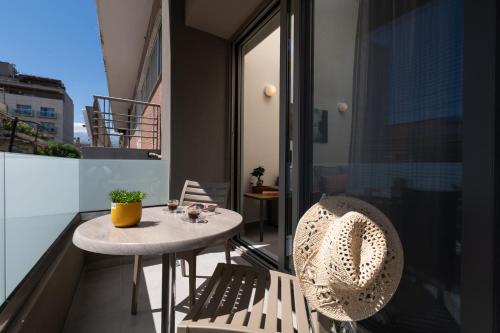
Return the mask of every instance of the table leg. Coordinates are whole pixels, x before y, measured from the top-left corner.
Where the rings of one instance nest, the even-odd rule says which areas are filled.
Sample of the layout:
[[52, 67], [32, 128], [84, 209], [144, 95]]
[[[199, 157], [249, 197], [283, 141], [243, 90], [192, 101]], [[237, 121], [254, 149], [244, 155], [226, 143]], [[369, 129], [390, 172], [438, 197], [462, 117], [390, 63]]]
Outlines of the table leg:
[[175, 325], [175, 283], [176, 261], [175, 253], [162, 254], [162, 300], [161, 323], [161, 333], [175, 333], [176, 330]]
[[263, 242], [263, 238], [264, 220], [264, 200], [260, 200], [260, 222], [259, 220], [260, 226], [260, 242]]
[[135, 255], [134, 258], [133, 279], [132, 297], [131, 314], [134, 315], [137, 313], [137, 309], [138, 297], [140, 282], [142, 266], [142, 256], [138, 255]]

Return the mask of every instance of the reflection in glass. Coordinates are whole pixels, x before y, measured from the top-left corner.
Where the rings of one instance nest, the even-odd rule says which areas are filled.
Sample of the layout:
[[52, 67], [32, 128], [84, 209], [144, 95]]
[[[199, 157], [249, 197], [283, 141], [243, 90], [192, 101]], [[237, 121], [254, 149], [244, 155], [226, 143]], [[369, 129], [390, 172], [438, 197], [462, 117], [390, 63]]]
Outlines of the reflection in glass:
[[[398, 292], [386, 308], [377, 315], [362, 324], [371, 331], [387, 333], [424, 332], [458, 332], [460, 325], [460, 276], [462, 196], [462, 116], [463, 2], [448, 0], [315, 0], [314, 6], [314, 110], [326, 110], [327, 134], [312, 138], [313, 160], [310, 188], [315, 202], [323, 194], [353, 196], [372, 203], [389, 217], [399, 232], [405, 251], [405, 272]], [[339, 102], [348, 104], [348, 111], [342, 112], [338, 109]], [[318, 122], [314, 122], [313, 133], [318, 132]]]

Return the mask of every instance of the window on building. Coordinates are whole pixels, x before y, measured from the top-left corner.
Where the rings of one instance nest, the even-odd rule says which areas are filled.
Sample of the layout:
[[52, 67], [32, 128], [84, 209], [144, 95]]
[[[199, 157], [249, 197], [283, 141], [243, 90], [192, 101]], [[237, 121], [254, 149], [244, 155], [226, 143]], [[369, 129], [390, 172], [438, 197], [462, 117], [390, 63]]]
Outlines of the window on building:
[[146, 101], [150, 99], [154, 89], [158, 81], [161, 74], [161, 29], [159, 29], [155, 37], [152, 47], [151, 51], [146, 61], [145, 69], [146, 75], [143, 81], [142, 86], [140, 90], [141, 96], [141, 100]]
[[41, 122], [42, 129], [47, 132], [53, 134], [57, 132], [57, 128], [54, 123], [48, 122]]
[[54, 108], [48, 107], [41, 107], [40, 110], [39, 115], [40, 117], [51, 118], [56, 118], [56, 112]]
[[[146, 73], [137, 92], [137, 96], [136, 99], [142, 101], [149, 101], [151, 98], [161, 75], [161, 70], [162, 66], [161, 61], [161, 27], [160, 27], [154, 39], [151, 50], [145, 61], [145, 64], [142, 70]], [[133, 115], [140, 116], [144, 112], [145, 106], [141, 105], [136, 105], [132, 113]], [[132, 119], [131, 127], [135, 128], [138, 126], [136, 118]]]
[[16, 107], [15, 113], [20, 115], [27, 116], [33, 116], [33, 113], [31, 105], [29, 105], [17, 104]]

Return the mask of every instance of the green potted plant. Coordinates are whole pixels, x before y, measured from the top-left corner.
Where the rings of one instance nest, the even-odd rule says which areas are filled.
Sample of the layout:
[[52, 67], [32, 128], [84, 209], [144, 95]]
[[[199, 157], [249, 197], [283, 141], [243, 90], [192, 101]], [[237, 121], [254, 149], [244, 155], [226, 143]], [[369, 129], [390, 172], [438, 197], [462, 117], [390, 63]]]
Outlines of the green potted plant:
[[259, 166], [256, 168], [252, 170], [251, 175], [257, 178], [256, 186], [253, 187], [253, 192], [256, 193], [261, 193], [262, 191], [264, 181], [261, 179], [263, 176], [265, 172], [265, 168], [261, 166]]
[[112, 203], [111, 206], [111, 221], [115, 227], [129, 227], [137, 225], [140, 221], [142, 216], [142, 201], [146, 196], [145, 192], [137, 191], [129, 191], [118, 189], [109, 193], [109, 197]]

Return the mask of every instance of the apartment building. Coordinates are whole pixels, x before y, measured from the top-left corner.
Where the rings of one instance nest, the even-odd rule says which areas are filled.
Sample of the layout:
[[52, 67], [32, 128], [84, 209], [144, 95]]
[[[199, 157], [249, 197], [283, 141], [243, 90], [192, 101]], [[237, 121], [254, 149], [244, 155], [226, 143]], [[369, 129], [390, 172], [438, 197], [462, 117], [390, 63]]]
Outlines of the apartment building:
[[74, 112], [73, 102], [61, 80], [19, 73], [16, 69], [14, 64], [6, 62], [0, 62], [0, 99], [6, 104], [8, 112], [13, 115], [26, 122], [30, 122], [40, 125], [50, 139], [56, 141], [68, 143], [72, 143], [74, 130], [73, 126]]

